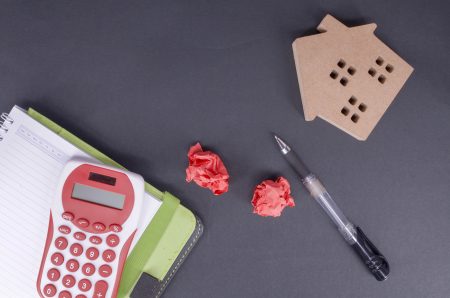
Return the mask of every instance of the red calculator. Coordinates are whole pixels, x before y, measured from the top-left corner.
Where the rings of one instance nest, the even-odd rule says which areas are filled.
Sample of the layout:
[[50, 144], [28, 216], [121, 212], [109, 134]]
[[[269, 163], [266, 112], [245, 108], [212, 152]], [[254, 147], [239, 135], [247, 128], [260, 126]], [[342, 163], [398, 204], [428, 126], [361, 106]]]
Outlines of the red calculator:
[[114, 168], [81, 161], [70, 161], [63, 170], [51, 207], [47, 238], [37, 281], [37, 289], [40, 297], [77, 298], [95, 298], [116, 297], [124, 264], [134, 236], [136, 232], [144, 195], [144, 182], [141, 176], [130, 172]]

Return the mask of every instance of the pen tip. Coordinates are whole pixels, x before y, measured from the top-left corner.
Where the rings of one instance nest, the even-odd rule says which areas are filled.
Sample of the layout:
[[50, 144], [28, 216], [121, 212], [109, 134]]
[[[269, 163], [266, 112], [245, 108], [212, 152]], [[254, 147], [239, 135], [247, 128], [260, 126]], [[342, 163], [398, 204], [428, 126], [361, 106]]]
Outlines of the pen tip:
[[279, 137], [275, 134], [273, 134], [274, 137], [280, 149], [283, 154], [286, 154], [291, 150], [289, 146]]

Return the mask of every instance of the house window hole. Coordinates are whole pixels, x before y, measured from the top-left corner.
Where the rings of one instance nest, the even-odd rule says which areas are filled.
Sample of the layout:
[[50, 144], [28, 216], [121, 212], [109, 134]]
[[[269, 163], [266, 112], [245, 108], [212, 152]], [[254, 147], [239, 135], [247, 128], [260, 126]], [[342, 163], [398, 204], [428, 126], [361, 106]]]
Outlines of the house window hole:
[[376, 62], [377, 65], [382, 66], [384, 62], [384, 59], [382, 57], [378, 57], [375, 62]]
[[356, 69], [354, 67], [350, 66], [347, 70], [348, 73], [353, 76], [356, 72]]
[[387, 64], [385, 68], [388, 73], [392, 73], [394, 69], [394, 67], [392, 65], [388, 64]]
[[355, 123], [357, 123], [359, 119], [359, 116], [357, 114], [353, 114], [351, 117], [351, 121]]
[[334, 70], [330, 73], [330, 77], [333, 79], [336, 79], [338, 77], [338, 73]]
[[357, 101], [357, 99], [353, 96], [352, 95], [348, 101], [351, 105], [355, 105]]

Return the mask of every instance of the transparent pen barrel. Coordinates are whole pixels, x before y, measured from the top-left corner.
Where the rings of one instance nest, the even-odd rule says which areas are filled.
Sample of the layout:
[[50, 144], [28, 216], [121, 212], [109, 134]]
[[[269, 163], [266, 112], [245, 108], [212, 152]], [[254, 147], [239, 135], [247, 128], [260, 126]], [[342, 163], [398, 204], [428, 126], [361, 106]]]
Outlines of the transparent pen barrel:
[[351, 244], [355, 243], [356, 239], [356, 232], [355, 228], [352, 223], [348, 220], [341, 210], [336, 204], [319, 180], [315, 176], [311, 174], [306, 177], [303, 181], [303, 183], [310, 193], [312, 197], [316, 200], [337, 227], [340, 232], [348, 243]]

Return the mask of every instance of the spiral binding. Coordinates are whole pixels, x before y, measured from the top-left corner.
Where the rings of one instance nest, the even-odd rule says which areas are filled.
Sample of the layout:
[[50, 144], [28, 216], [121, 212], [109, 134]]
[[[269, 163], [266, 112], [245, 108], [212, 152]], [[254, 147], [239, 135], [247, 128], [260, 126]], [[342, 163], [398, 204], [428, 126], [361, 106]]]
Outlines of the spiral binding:
[[7, 133], [11, 124], [13, 124], [14, 120], [7, 114], [9, 113], [2, 113], [0, 116], [0, 141], [2, 141]]

